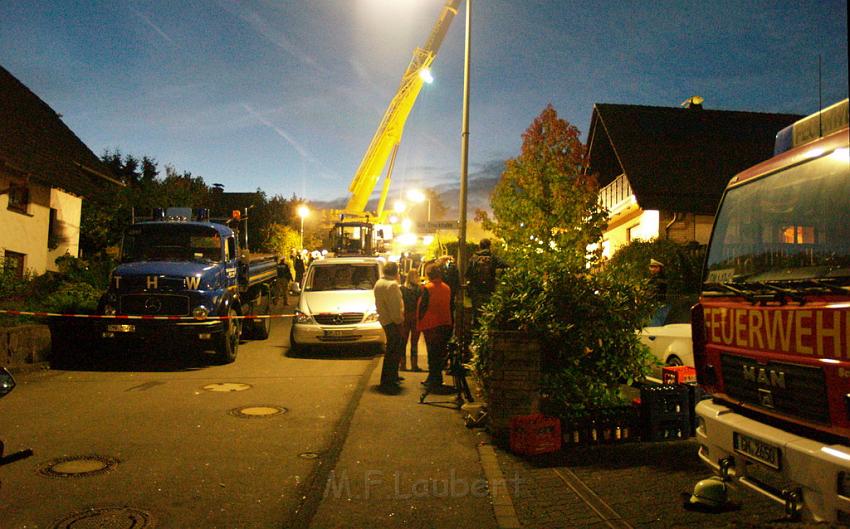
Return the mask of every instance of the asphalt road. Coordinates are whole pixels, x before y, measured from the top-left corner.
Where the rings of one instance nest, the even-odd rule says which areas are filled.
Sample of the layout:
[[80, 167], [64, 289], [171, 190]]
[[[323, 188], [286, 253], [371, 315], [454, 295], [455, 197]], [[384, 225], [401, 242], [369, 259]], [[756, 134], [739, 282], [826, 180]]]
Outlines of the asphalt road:
[[[287, 356], [289, 320], [274, 320], [269, 340], [242, 342], [236, 363], [222, 366], [209, 365], [206, 358], [186, 357], [178, 350], [146, 356], [136, 351], [117, 351], [113, 357], [64, 369], [19, 374], [17, 389], [0, 402], [0, 431], [8, 453], [28, 447], [35, 451], [33, 457], [0, 468], [0, 525], [3, 529], [40, 527], [157, 527], [186, 528], [285, 527], [297, 522], [305, 498], [299, 495], [305, 481], [321, 462], [320, 456], [342, 442], [336, 428], [354, 413], [358, 398], [379, 359], [355, 354], [291, 358]], [[253, 407], [239, 417], [234, 409]], [[105, 467], [105, 471], [89, 474], [80, 473]], [[255, 416], [277, 410], [280, 414]]]

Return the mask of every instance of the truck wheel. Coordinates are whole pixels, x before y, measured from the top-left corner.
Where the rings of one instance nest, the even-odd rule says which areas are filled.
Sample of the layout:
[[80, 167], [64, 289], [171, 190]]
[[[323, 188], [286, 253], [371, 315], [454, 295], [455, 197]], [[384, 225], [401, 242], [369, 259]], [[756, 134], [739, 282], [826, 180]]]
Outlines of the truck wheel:
[[229, 318], [225, 321], [224, 331], [217, 335], [215, 345], [216, 359], [222, 364], [232, 363], [236, 359], [241, 331], [241, 320], [235, 318], [237, 315], [236, 311], [231, 307], [228, 311]]
[[[259, 340], [264, 340], [268, 338], [270, 332], [271, 322], [271, 318], [261, 318], [253, 320], [253, 338]], [[269, 315], [271, 311], [271, 299], [268, 291], [263, 291], [261, 294], [256, 306], [254, 307], [253, 314], [258, 315]]]

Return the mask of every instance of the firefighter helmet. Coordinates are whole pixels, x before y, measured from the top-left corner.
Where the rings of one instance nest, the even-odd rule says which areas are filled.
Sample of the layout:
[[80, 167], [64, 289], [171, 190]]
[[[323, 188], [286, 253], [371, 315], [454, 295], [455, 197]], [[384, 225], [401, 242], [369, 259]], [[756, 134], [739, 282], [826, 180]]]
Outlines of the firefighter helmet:
[[719, 476], [715, 476], [702, 480], [695, 485], [693, 493], [690, 498], [689, 503], [703, 506], [711, 508], [718, 508], [724, 506], [727, 501], [727, 487], [725, 482]]

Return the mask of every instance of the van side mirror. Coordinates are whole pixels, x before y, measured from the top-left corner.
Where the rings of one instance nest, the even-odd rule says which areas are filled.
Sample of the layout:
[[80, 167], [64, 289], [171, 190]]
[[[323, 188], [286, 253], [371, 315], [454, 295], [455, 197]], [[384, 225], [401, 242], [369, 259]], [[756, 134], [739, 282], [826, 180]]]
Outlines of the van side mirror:
[[0, 397], [4, 396], [12, 391], [16, 385], [14, 379], [9, 371], [5, 367], [0, 369]]

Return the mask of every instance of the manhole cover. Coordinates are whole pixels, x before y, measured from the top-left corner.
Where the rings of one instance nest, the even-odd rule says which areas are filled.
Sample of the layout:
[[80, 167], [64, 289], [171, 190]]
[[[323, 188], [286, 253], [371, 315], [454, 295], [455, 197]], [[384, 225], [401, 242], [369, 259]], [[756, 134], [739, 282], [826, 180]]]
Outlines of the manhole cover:
[[318, 459], [320, 456], [320, 454], [315, 452], [306, 452], [299, 454], [299, 457], [305, 459]]
[[117, 459], [95, 455], [87, 455], [83, 456], [71, 456], [53, 460], [41, 465], [38, 471], [41, 474], [48, 477], [87, 477], [111, 471], [119, 462]]
[[230, 392], [243, 391], [251, 388], [251, 385], [247, 384], [239, 383], [216, 383], [214, 384], [210, 384], [203, 387], [204, 391], [219, 392]]
[[109, 507], [93, 508], [71, 514], [54, 523], [53, 529], [142, 529], [154, 527], [154, 522], [150, 514], [144, 511], [124, 506], [125, 507]]
[[229, 414], [239, 418], [266, 418], [285, 413], [289, 410], [280, 406], [268, 405], [258, 405], [256, 406], [247, 406], [234, 409], [228, 411]]

